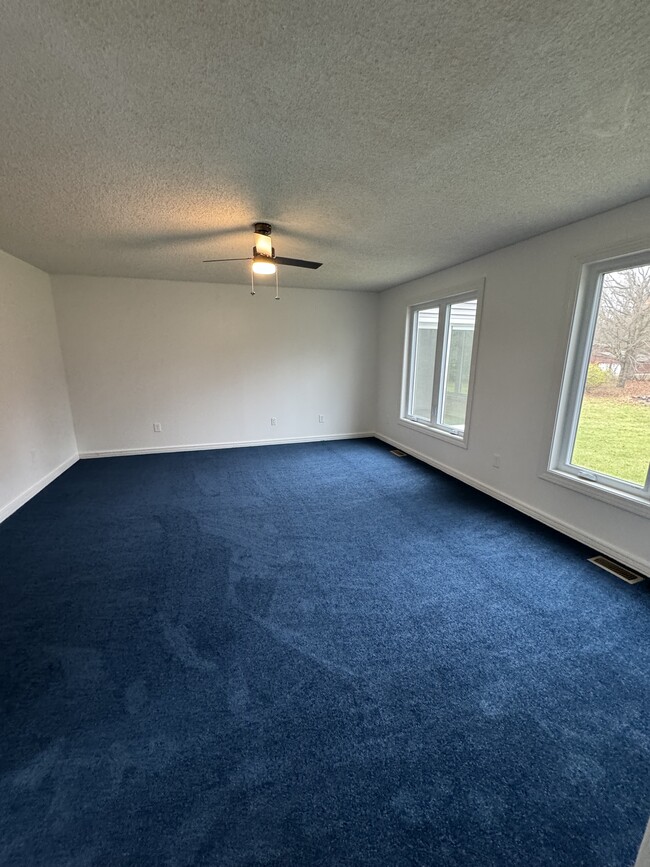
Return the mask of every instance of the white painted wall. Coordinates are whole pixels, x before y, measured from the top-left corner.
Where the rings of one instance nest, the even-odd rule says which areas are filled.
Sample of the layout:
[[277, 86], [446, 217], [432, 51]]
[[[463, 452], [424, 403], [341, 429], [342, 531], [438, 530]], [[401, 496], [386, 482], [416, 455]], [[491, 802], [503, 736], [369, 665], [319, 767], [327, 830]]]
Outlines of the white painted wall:
[[[387, 440], [431, 462], [616, 557], [646, 572], [650, 571], [650, 528], [648, 519], [539, 478], [538, 474], [546, 465], [577, 284], [576, 256], [597, 256], [626, 241], [639, 248], [650, 246], [650, 198], [615, 210], [495, 252], [450, 269], [383, 292], [380, 296], [377, 432]], [[457, 287], [485, 278], [486, 284], [468, 450], [399, 425], [399, 415], [406, 309], [407, 305], [444, 296]], [[501, 469], [492, 468], [494, 453], [501, 455]]]
[[0, 520], [4, 519], [77, 459], [77, 451], [53, 305], [50, 280], [47, 274], [5, 253], [0, 251]]
[[650, 821], [649, 821], [636, 859], [634, 867], [650, 867]]
[[[278, 302], [271, 287], [259, 288], [254, 298], [244, 286], [130, 279], [54, 276], [52, 282], [79, 448], [81, 454], [231, 445], [294, 439], [319, 439], [374, 431], [377, 295], [363, 293], [284, 289]], [[152, 431], [155, 421], [162, 425], [162, 433]], [[271, 427], [270, 417], [277, 417], [277, 427]], [[325, 416], [325, 424], [318, 423], [319, 413]]]

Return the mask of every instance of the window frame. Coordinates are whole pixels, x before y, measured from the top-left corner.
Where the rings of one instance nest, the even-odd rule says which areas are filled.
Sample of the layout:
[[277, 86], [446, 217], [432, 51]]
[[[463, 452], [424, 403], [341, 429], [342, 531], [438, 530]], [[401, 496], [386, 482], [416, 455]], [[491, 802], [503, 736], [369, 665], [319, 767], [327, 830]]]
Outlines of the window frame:
[[[474, 284], [449, 294], [407, 306], [399, 424], [464, 448], [468, 447], [470, 423], [476, 371], [484, 286], [484, 281], [480, 284]], [[432, 418], [436, 415], [440, 404], [444, 405], [443, 388], [447, 370], [450, 307], [455, 304], [472, 300], [477, 301], [470, 366], [464, 428], [463, 432], [441, 422], [418, 419], [409, 414], [415, 371], [414, 363], [417, 345], [415, 324], [418, 312], [436, 307], [439, 311], [432, 391]]]
[[642, 515], [650, 515], [650, 468], [643, 487], [587, 468], [581, 468], [570, 461], [575, 441], [587, 373], [600, 305], [603, 277], [605, 273], [650, 264], [650, 251], [647, 247], [578, 263], [581, 267], [575, 304], [572, 318], [547, 466], [541, 477]]

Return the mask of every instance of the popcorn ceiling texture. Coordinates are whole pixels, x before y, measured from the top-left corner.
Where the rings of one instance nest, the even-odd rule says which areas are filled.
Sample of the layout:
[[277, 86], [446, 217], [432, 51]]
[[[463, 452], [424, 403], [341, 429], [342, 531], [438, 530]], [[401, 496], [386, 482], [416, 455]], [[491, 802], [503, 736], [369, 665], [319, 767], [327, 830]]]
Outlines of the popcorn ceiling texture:
[[277, 254], [325, 262], [318, 272], [283, 268], [281, 283], [316, 288], [381, 289], [650, 193], [650, 64], [646, 50], [650, 21], [646, 0], [474, 0], [470, 2], [383, 0], [348, 2], [172, 2], [168, 0], [3, 0], [0, 42], [0, 248], [50, 272], [248, 283], [246, 263], [203, 265], [201, 259], [250, 255], [253, 220], [271, 221]]

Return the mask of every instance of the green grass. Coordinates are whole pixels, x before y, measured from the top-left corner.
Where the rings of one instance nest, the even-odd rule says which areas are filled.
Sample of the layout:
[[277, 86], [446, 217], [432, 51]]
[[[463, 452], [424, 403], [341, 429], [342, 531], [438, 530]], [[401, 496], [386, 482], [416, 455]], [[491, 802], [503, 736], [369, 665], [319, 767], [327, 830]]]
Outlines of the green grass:
[[638, 405], [618, 401], [607, 398], [584, 395], [572, 459], [573, 464], [644, 486], [650, 460], [650, 406]]

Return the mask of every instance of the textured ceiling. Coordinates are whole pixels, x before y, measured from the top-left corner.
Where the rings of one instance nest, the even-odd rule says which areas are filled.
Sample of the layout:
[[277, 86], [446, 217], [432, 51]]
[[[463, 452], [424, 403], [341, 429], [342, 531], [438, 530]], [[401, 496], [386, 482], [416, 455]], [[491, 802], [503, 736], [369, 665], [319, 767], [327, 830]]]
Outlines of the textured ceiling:
[[355, 289], [380, 289], [650, 193], [650, 17], [646, 0], [337, 0], [318, 4], [295, 0], [196, 2], [188, 0], [0, 0], [0, 247], [50, 272], [247, 283], [246, 263], [203, 265], [201, 259], [250, 255], [253, 220], [271, 221], [278, 255], [323, 261], [320, 271], [282, 268], [283, 285]]

